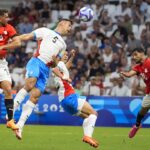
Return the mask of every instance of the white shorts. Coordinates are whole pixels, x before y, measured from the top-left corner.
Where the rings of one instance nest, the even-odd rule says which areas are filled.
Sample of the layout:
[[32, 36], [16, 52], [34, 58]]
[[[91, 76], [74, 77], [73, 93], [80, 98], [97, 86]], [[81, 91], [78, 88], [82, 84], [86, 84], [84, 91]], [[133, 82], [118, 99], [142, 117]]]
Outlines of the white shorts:
[[145, 95], [147, 96], [144, 96], [142, 103], [142, 107], [146, 108], [144, 107], [150, 107], [150, 95]]
[[9, 72], [8, 65], [7, 61], [4, 59], [0, 59], [0, 82], [1, 82], [5, 80], [11, 82], [12, 82], [11, 77]]

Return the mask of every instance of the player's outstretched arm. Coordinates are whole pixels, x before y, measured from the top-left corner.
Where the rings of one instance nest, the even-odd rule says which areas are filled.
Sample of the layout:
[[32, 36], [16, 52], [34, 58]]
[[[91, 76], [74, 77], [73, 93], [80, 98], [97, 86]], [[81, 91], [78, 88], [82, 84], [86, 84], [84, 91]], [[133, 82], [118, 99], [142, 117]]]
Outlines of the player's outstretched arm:
[[57, 76], [63, 80], [65, 80], [69, 82], [71, 82], [73, 81], [69, 78], [68, 78], [61, 73], [58, 67], [54, 67], [56, 68], [52, 68], [52, 72]]
[[22, 41], [26, 41], [29, 40], [34, 39], [34, 33], [28, 33], [30, 34], [25, 34], [18, 36], [14, 37], [12, 40], [12, 42], [2, 46], [0, 46], [0, 50], [5, 49], [13, 49], [21, 46]]
[[0, 46], [0, 50], [5, 49], [13, 49], [21, 46], [21, 42], [19, 38], [19, 36], [15, 36], [12, 40], [12, 42], [5, 45]]
[[22, 43], [22, 41], [26, 41], [31, 40], [35, 38], [35, 36], [34, 32], [30, 32], [32, 33], [24, 34], [23, 34], [19, 36], [19, 39]]
[[72, 65], [73, 60], [75, 56], [75, 50], [73, 50], [75, 49], [71, 50], [71, 56], [67, 62], [66, 65], [67, 68], [69, 69]]
[[120, 75], [121, 77], [125, 77], [129, 78], [137, 74], [137, 72], [133, 70], [131, 70], [127, 72], [122, 71], [121, 73], [120, 71]]
[[57, 76], [62, 79], [63, 78], [63, 74], [60, 72], [58, 67], [54, 67], [56, 68], [52, 68], [52, 72]]

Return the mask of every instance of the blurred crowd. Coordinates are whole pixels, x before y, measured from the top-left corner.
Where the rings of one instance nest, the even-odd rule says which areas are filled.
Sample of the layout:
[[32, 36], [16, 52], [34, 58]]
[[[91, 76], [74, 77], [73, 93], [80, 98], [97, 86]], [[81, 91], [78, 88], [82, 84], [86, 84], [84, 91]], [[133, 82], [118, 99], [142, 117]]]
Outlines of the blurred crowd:
[[[119, 96], [144, 95], [144, 91], [145, 85], [139, 76], [130, 79], [120, 78], [119, 72], [123, 70], [129, 70], [135, 64], [130, 55], [130, 51], [136, 47], [143, 47], [145, 50], [148, 56], [150, 56], [150, 4], [149, 0], [87, 0], [83, 1], [79, 0], [24, 0], [16, 6], [13, 6], [10, 11], [10, 22], [17, 30], [19, 34], [29, 33], [35, 29], [43, 26], [52, 29], [54, 29], [59, 19], [63, 17], [72, 19], [74, 22], [72, 33], [67, 37], [65, 37], [68, 51], [72, 49], [76, 49], [76, 55], [70, 73], [73, 82], [72, 83], [76, 90], [80, 95], [104, 95]], [[37, 47], [36, 41], [29, 41], [20, 48], [14, 50], [9, 53], [7, 58], [13, 81], [14, 81], [14, 89], [16, 92], [24, 85], [25, 71], [25, 66], [28, 60], [31, 58]], [[89, 22], [80, 22], [78, 15], [79, 9], [88, 4], [94, 9], [94, 18]], [[55, 94], [58, 92], [53, 85], [53, 76], [51, 75], [46, 88], [45, 93], [50, 94]]]

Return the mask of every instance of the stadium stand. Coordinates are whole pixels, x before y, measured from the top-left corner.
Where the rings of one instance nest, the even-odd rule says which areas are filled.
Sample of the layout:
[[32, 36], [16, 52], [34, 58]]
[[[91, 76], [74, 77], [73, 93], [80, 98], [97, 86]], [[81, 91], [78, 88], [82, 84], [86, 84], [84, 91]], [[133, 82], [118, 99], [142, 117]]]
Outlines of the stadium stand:
[[[119, 1], [115, 0], [92, 0], [87, 1], [91, 6], [95, 12], [94, 19], [87, 23], [79, 21], [78, 14], [79, 9], [86, 3], [84, 1], [76, 0], [77, 1], [67, 0], [29, 0], [17, 1], [6, 0], [0, 2], [1, 7], [10, 9], [10, 13], [11, 19], [10, 23], [15, 26], [19, 33], [27, 33], [39, 27], [55, 28], [57, 21], [62, 17], [70, 18], [74, 20], [74, 25], [73, 30], [70, 36], [66, 37], [66, 41], [68, 46], [68, 50], [75, 47], [77, 53], [71, 73], [73, 84], [81, 94], [87, 93], [89, 92], [84, 90], [92, 84], [98, 87], [100, 92], [98, 95], [112, 95], [110, 91], [113, 91], [114, 83], [116, 87], [120, 81], [117, 77], [113, 78], [111, 76], [113, 72], [119, 73], [122, 70], [126, 70], [130, 69], [130, 65], [134, 64], [134, 63], [129, 55], [131, 48], [139, 46], [145, 47], [146, 52], [150, 45], [149, 39], [150, 35], [150, 4], [145, 0], [132, 0], [128, 1], [124, 0]], [[32, 41], [23, 44], [25, 45], [21, 48], [9, 53], [7, 60], [8, 60], [10, 69], [15, 83], [14, 89], [18, 90], [23, 84], [22, 80], [25, 72], [24, 68], [27, 62], [36, 49], [36, 41]], [[132, 85], [133, 82], [138, 82], [138, 80], [129, 79], [125, 79], [122, 84], [132, 89], [127, 93], [134, 96], [135, 92]], [[45, 93], [56, 94], [56, 90], [53, 86], [53, 76], [49, 80]], [[20, 72], [15, 71], [17, 68], [21, 68]], [[140, 87], [144, 88], [142, 82]], [[9, 4], [6, 8], [5, 3]], [[141, 94], [142, 89], [139, 93]]]

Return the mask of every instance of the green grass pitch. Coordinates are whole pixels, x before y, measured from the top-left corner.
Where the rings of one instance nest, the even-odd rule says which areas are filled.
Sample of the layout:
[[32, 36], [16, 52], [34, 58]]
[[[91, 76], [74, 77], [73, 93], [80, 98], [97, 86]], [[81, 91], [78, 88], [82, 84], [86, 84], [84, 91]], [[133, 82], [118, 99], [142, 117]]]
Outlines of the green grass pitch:
[[[82, 131], [82, 127], [66, 126], [48, 126], [30, 125], [26, 125], [24, 129], [23, 135], [23, 139], [21, 141], [17, 140], [14, 134], [11, 130], [6, 128], [5, 125], [0, 125], [0, 150], [91, 150], [95, 149], [91, 147], [87, 144], [81, 141], [83, 133]], [[95, 129], [94, 136], [100, 143], [98, 150], [146, 150], [150, 148], [150, 129], [144, 129], [146, 128], [140, 129], [140, 130], [137, 135], [134, 139], [129, 139], [127, 135], [130, 129], [131, 128], [112, 128], [96, 127]]]

